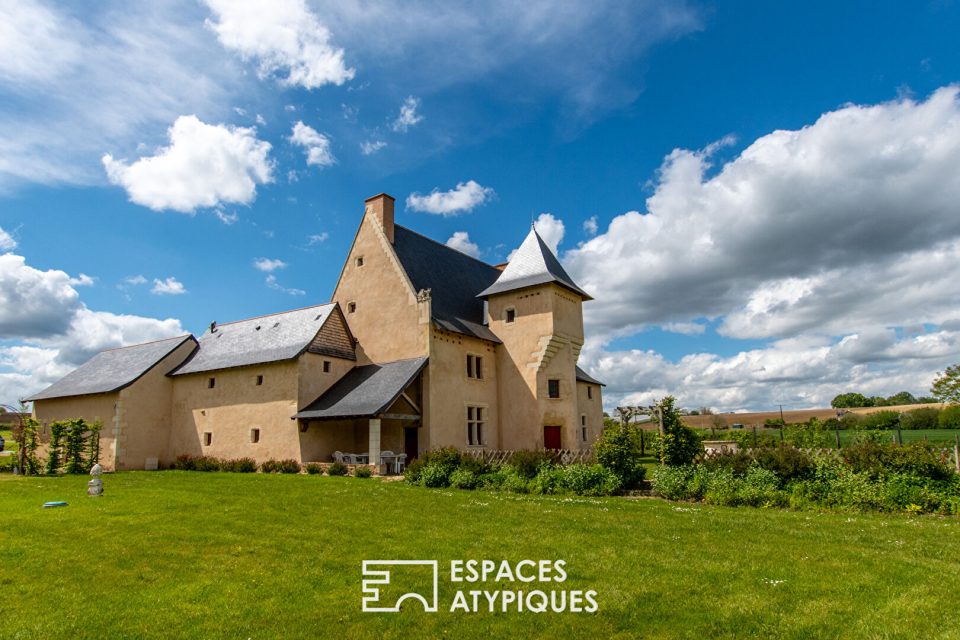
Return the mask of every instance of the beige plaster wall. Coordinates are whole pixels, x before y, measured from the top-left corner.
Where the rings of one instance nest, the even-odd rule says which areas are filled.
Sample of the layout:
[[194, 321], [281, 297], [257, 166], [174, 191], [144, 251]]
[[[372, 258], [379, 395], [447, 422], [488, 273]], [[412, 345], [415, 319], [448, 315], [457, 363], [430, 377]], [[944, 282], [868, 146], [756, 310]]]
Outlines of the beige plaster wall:
[[[581, 381], [576, 381], [577, 391], [578, 415], [587, 417], [587, 441], [583, 442], [578, 431], [577, 448], [593, 447], [603, 428], [602, 388], [600, 385], [591, 384]], [[588, 398], [588, 388], [592, 389], [592, 398]], [[580, 425], [578, 421], [578, 430]]]
[[[91, 423], [97, 421], [104, 423], [100, 436], [100, 463], [105, 470], [115, 470], [115, 453], [116, 443], [114, 434], [115, 424], [116, 406], [119, 401], [119, 393], [100, 394], [41, 400], [35, 401], [33, 405], [33, 416], [43, 426], [56, 421], [81, 418]], [[44, 458], [47, 454], [47, 445], [49, 441], [49, 430], [41, 428], [41, 445], [38, 452]]]
[[[298, 382], [297, 401], [298, 409], [302, 409], [314, 401], [355, 366], [356, 362], [350, 360], [306, 352], [297, 360], [297, 369]], [[331, 362], [329, 374], [323, 372], [323, 361]]]
[[192, 341], [188, 341], [179, 347], [133, 384], [120, 391], [116, 434], [116, 469], [144, 469], [148, 457], [162, 461], [169, 458], [168, 444], [171, 427], [171, 412], [173, 381], [166, 374], [185, 360], [197, 345]]
[[[420, 312], [417, 297], [390, 244], [374, 216], [368, 210], [365, 214], [347, 258], [332, 300], [339, 302], [351, 332], [359, 341], [358, 364], [373, 362], [381, 363], [401, 359], [423, 356], [427, 353], [427, 333], [429, 325]], [[350, 314], [348, 305], [352, 302], [356, 302], [356, 310]], [[358, 267], [355, 260], [359, 257], [363, 257], [363, 265]]]
[[[356, 420], [328, 421], [310, 421], [306, 432], [301, 433], [302, 462], [332, 462], [335, 450], [347, 453], [365, 453], [369, 451], [369, 423], [366, 418]], [[381, 451], [403, 452], [403, 429], [401, 424], [392, 420], [383, 420], [381, 424]]]
[[[300, 364], [295, 360], [178, 376], [173, 377], [172, 428], [169, 447], [171, 457], [181, 454], [207, 455], [230, 459], [250, 457], [258, 461], [270, 459], [300, 459], [300, 437], [297, 421], [290, 418], [297, 412], [300, 380]], [[260, 442], [251, 443], [250, 429], [260, 427]], [[210, 447], [203, 444], [203, 432], [212, 432], [213, 438]], [[217, 381], [213, 389], [208, 389], [208, 380], [212, 376]], [[257, 375], [263, 375], [263, 385], [256, 386]]]
[[[484, 447], [494, 449], [500, 448], [499, 422], [497, 345], [489, 342], [455, 333], [434, 329], [431, 333], [429, 364], [430, 373], [428, 391], [428, 417], [420, 434], [418, 445], [421, 451], [449, 446], [467, 450], [467, 406], [482, 406], [485, 410]], [[483, 379], [467, 378], [466, 359], [469, 353], [483, 358]]]

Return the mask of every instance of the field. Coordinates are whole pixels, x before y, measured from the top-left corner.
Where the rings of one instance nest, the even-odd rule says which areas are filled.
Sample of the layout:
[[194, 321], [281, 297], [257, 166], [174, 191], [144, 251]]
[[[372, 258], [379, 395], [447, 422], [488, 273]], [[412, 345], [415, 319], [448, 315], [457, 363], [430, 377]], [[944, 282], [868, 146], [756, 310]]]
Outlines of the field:
[[[694, 428], [709, 428], [714, 425], [714, 421], [718, 418], [722, 419], [726, 425], [741, 424], [748, 428], [755, 426], [762, 427], [766, 420], [779, 420], [781, 415], [779, 411], [742, 413], [727, 413], [711, 415], [683, 416], [684, 422]], [[836, 409], [830, 408], [817, 408], [805, 410], [783, 410], [783, 418], [788, 424], [806, 422], [811, 418], [815, 417], [820, 420], [824, 420], [836, 417]], [[850, 409], [846, 410], [856, 414], [863, 415], [880, 411], [889, 411], [904, 412], [926, 407], [943, 408], [942, 404], [916, 404], [879, 407], [869, 407]]]
[[[18, 638], [457, 638], [544, 637], [643, 638], [960, 638], [956, 576], [960, 574], [960, 519], [807, 513], [670, 503], [654, 499], [532, 497], [482, 492], [436, 491], [373, 479], [217, 473], [131, 472], [105, 476], [105, 497], [85, 497], [86, 477], [34, 478], [0, 477], [0, 636]], [[412, 606], [397, 614], [361, 612], [361, 562], [366, 559], [438, 559], [473, 559], [565, 559], [569, 578], [559, 588], [597, 590], [598, 613], [451, 613], [448, 608], [456, 588], [441, 568], [439, 613], [427, 614]], [[68, 500], [67, 508], [41, 509], [47, 500]], [[501, 589], [530, 588], [524, 584], [500, 584]]]

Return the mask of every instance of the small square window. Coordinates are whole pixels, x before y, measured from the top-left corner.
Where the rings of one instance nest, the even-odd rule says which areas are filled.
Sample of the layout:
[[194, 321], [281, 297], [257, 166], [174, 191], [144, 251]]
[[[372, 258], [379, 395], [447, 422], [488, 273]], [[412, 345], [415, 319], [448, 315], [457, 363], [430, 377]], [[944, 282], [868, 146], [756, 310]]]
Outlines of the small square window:
[[364, 259], [363, 256], [358, 256], [356, 259], [356, 266], [358, 267], [362, 267], [364, 263]]
[[256, 444], [260, 442], [260, 428], [253, 428], [250, 432], [250, 442]]
[[212, 389], [216, 387], [215, 386], [216, 382], [214, 377], [210, 377], [209, 379], [208, 377], [208, 389]]
[[483, 366], [482, 364], [483, 358], [472, 354], [468, 354], [466, 359], [467, 375], [468, 378], [479, 379], [483, 379]]
[[212, 443], [212, 432], [204, 432], [203, 436], [203, 440], [204, 446], [210, 446]]
[[592, 392], [592, 388], [591, 386], [587, 386], [587, 398], [591, 400], [592, 400], [593, 396]]
[[331, 362], [328, 360], [324, 360], [322, 365], [322, 369], [323, 373], [330, 373], [331, 369]]
[[263, 383], [264, 378], [263, 375], [257, 375], [256, 378], [256, 385], [260, 387]]
[[586, 424], [587, 420], [586, 415], [581, 415], [581, 426], [586, 426]]
[[560, 381], [557, 379], [549, 379], [548, 382], [548, 397], [552, 399], [556, 399], [560, 398]]
[[508, 308], [505, 313], [505, 323], [514, 323], [516, 316], [516, 310], [513, 308]]
[[356, 310], [356, 303], [354, 302], [349, 302], [347, 306], [348, 308], [348, 313], [354, 313]]

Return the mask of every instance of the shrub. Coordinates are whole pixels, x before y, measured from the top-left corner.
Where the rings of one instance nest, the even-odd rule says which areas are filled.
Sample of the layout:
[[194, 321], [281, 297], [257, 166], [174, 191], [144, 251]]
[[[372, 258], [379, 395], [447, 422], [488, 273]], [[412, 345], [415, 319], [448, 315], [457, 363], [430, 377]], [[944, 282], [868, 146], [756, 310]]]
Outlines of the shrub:
[[272, 473], [295, 474], [300, 472], [301, 466], [298, 461], [291, 459], [280, 460], [280, 461], [270, 459], [261, 464], [260, 469], [262, 473]]
[[221, 461], [221, 470], [225, 472], [244, 473], [252, 473], [257, 471], [257, 463], [251, 458], [245, 457], [237, 459]]
[[324, 471], [322, 466], [318, 463], [309, 463], [305, 466], [306, 472], [310, 475], [322, 475]]
[[653, 490], [659, 495], [670, 500], [683, 500], [689, 498], [687, 484], [693, 474], [694, 469], [690, 464], [681, 466], [659, 466], [653, 471], [652, 482]]
[[843, 461], [856, 473], [863, 473], [874, 479], [891, 474], [906, 474], [937, 480], [952, 479], [954, 471], [935, 449], [921, 443], [916, 443], [902, 446], [869, 442], [862, 442], [842, 450]]
[[895, 411], [883, 410], [864, 415], [859, 424], [859, 428], [863, 430], [887, 430], [896, 429], [900, 424], [900, 414]]
[[782, 482], [789, 482], [793, 480], [806, 478], [811, 476], [815, 470], [815, 464], [813, 458], [806, 453], [794, 447], [788, 446], [780, 446], [775, 448], [760, 449], [755, 452], [754, 459], [761, 468], [774, 472]]
[[675, 401], [673, 397], [667, 395], [660, 403], [659, 408], [663, 431], [656, 444], [657, 454], [662, 464], [672, 466], [683, 465], [692, 463], [696, 456], [703, 453], [702, 441], [696, 432], [682, 423], [679, 412], [675, 407]]
[[441, 488], [449, 486], [451, 474], [456, 470], [438, 462], [429, 462], [422, 467], [419, 484], [426, 487], [433, 488]]
[[950, 405], [945, 407], [940, 411], [939, 418], [939, 427], [943, 429], [960, 429], [960, 405]]
[[714, 455], [704, 460], [702, 466], [710, 470], [719, 469], [728, 469], [735, 475], [740, 476], [744, 475], [753, 462], [753, 457], [748, 451], [742, 450], [733, 453]]
[[507, 471], [506, 467], [500, 466], [478, 477], [480, 488], [494, 490], [498, 490], [503, 488], [507, 479]]
[[177, 457], [172, 465], [172, 469], [188, 471], [201, 471], [212, 472], [221, 470], [222, 464], [220, 460], [214, 457], [206, 456], [192, 456], [188, 454], [184, 454]]
[[563, 476], [564, 468], [545, 462], [540, 465], [534, 478], [528, 484], [530, 492], [544, 495], [558, 493], [563, 491]]
[[780, 480], [774, 471], [762, 467], [758, 464], [754, 464], [748, 470], [743, 479], [742, 483], [737, 492], [737, 503], [753, 506], [775, 506], [786, 503], [786, 495], [779, 491]]
[[641, 464], [640, 441], [636, 430], [622, 425], [618, 425], [604, 429], [595, 447], [595, 453], [597, 461], [616, 475], [620, 480], [620, 484], [627, 489], [634, 488], [642, 482], [645, 476], [646, 470]]
[[501, 487], [505, 490], [515, 493], [525, 494], [531, 492], [531, 482], [529, 478], [519, 473], [516, 467], [511, 466], [507, 466], [504, 471], [504, 478]]
[[327, 474], [330, 476], [346, 476], [348, 472], [348, 467], [344, 464], [340, 462], [333, 462], [327, 469]]
[[542, 451], [519, 450], [514, 452], [507, 464], [514, 469], [519, 476], [528, 480], [533, 479], [537, 474], [538, 470], [543, 463], [550, 463], [552, 458]]
[[901, 420], [901, 428], [911, 430], [921, 430], [937, 429], [939, 425], [940, 410], [934, 407], [923, 407], [904, 413]]
[[355, 467], [354, 472], [354, 476], [358, 478], [370, 478], [372, 475], [372, 469], [366, 465]]
[[605, 496], [614, 495], [620, 492], [623, 486], [622, 478], [611, 469], [601, 464], [573, 464], [568, 466], [556, 469], [556, 476], [559, 481], [559, 485], [564, 489], [580, 495], [595, 496]]
[[473, 471], [465, 468], [461, 468], [454, 471], [449, 477], [450, 486], [460, 489], [472, 490], [480, 486], [480, 477]]
[[417, 458], [406, 464], [403, 474], [406, 482], [413, 484], [419, 484], [424, 463], [421, 458]]

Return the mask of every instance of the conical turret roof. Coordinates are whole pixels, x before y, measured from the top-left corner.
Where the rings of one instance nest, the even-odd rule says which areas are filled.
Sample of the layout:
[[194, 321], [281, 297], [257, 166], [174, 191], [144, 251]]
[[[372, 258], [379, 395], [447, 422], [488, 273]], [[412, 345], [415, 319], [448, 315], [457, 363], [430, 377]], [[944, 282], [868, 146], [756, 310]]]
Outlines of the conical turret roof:
[[553, 282], [579, 295], [585, 300], [592, 300], [591, 296], [581, 289], [565, 271], [557, 258], [533, 227], [502, 273], [492, 285], [480, 293], [477, 297], [483, 297]]

